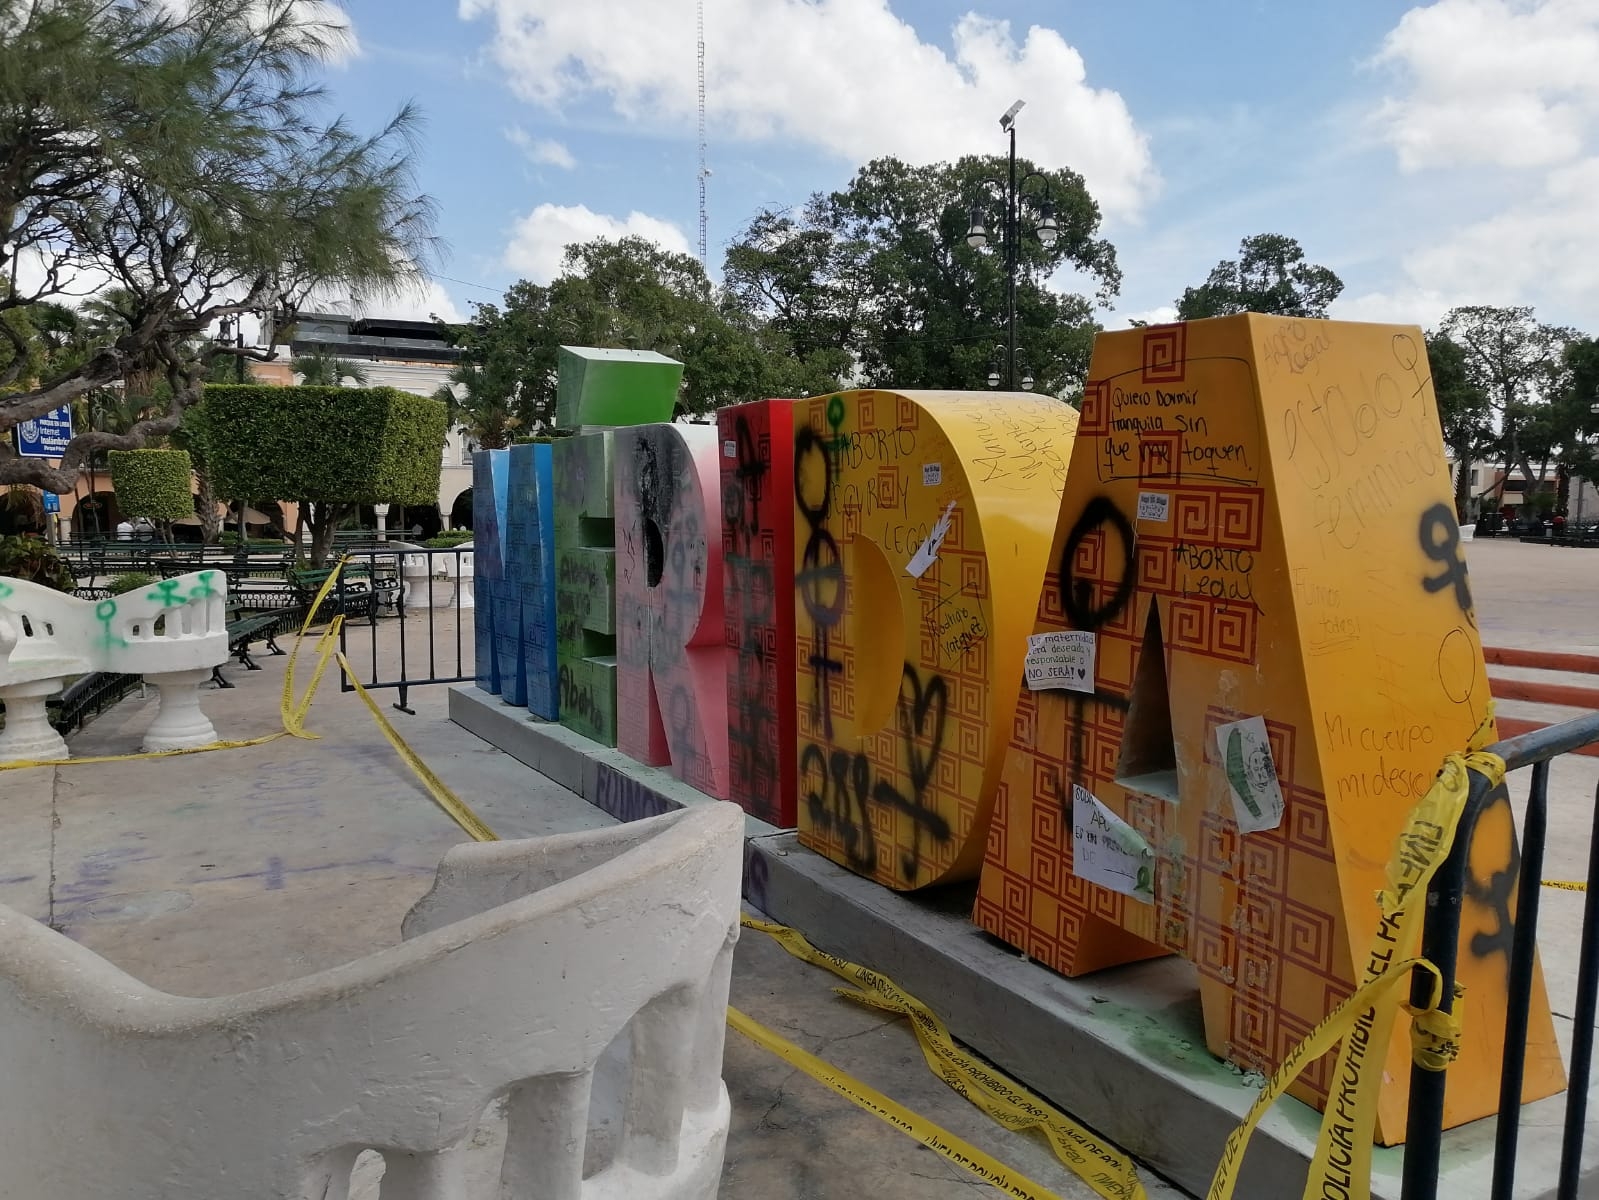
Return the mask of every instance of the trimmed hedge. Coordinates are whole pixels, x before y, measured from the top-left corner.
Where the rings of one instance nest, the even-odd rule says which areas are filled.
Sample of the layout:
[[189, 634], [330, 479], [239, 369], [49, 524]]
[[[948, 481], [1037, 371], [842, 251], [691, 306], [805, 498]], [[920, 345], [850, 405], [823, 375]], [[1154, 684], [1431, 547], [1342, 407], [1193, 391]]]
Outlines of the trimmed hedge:
[[192, 495], [192, 463], [187, 450], [140, 449], [125, 451], [110, 451], [108, 456], [113, 488], [119, 509], [127, 518], [146, 517], [155, 520], [171, 520], [192, 516], [195, 510]]
[[397, 389], [213, 384], [205, 387], [203, 406], [209, 465], [221, 495], [344, 504], [435, 504], [447, 427], [444, 404]]

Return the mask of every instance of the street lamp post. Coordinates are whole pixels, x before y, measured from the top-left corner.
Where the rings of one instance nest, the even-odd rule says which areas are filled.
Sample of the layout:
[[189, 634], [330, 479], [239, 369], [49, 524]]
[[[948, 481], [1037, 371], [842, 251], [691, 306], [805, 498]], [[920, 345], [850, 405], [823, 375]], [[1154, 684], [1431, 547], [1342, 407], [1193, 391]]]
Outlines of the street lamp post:
[[[220, 323], [220, 344], [236, 347], [235, 364], [235, 374], [237, 383], [243, 385], [246, 381], [246, 371], [243, 350], [245, 341], [242, 324], [242, 315], [222, 316]], [[246, 553], [248, 544], [246, 521], [248, 502], [241, 499], [238, 524], [239, 553]]]
[[[1002, 200], [1001, 247], [1006, 277], [1005, 297], [1006, 311], [1005, 378], [1007, 389], [1014, 391], [1017, 386], [1016, 296], [1020, 243], [1020, 200], [1026, 184], [1036, 178], [1044, 182], [1044, 197], [1038, 206], [1039, 220], [1035, 231], [1040, 243], [1047, 248], [1053, 246], [1059, 236], [1059, 226], [1055, 218], [1049, 177], [1038, 171], [1031, 171], [1017, 180], [1015, 117], [1025, 103], [1019, 99], [1000, 119], [1001, 128], [1009, 135], [1008, 172]], [[974, 203], [967, 238], [968, 246], [980, 250], [989, 242], [989, 236], [980, 206]], [[998, 181], [986, 180], [983, 187], [998, 189]]]

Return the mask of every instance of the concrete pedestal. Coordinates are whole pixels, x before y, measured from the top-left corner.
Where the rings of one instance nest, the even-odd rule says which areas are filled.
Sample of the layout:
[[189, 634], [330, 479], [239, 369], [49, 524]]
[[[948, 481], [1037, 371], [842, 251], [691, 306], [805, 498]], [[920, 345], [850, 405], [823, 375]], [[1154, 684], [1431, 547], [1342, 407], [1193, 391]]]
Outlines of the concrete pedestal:
[[0, 731], [0, 762], [25, 761], [57, 761], [69, 758], [69, 749], [61, 735], [48, 723], [46, 699], [61, 689], [64, 681], [58, 677], [31, 681], [0, 687], [0, 700], [5, 706], [5, 726]]
[[[974, 884], [900, 894], [861, 878], [801, 847], [795, 835], [746, 818], [745, 899], [774, 920], [799, 929], [820, 948], [880, 971], [933, 1006], [957, 1038], [1177, 1185], [1203, 1196], [1226, 1140], [1256, 1097], [1258, 1083], [1209, 1055], [1205, 1043], [1195, 968], [1175, 957], [1134, 964], [1071, 980], [1055, 974], [981, 931], [971, 922]], [[538, 721], [469, 684], [451, 689], [450, 716], [461, 725], [623, 821], [711, 800], [658, 769], [642, 766], [561, 726]], [[1283, 1099], [1255, 1132], [1237, 1190], [1240, 1198], [1300, 1195], [1322, 1116], [1298, 1100]], [[1530, 1200], [1554, 1200], [1564, 1095], [1523, 1108], [1517, 1194]], [[1445, 1133], [1439, 1195], [1456, 1200], [1488, 1200], [1495, 1122], [1486, 1119]], [[1399, 1200], [1403, 1148], [1375, 1149], [1371, 1194], [1377, 1200]], [[1599, 1122], [1590, 1116], [1582, 1194], [1599, 1194]], [[1569, 1045], [1570, 1020], [1556, 1017], [1561, 1040]], [[1599, 1085], [1590, 1090], [1589, 1114], [1599, 1113]]]

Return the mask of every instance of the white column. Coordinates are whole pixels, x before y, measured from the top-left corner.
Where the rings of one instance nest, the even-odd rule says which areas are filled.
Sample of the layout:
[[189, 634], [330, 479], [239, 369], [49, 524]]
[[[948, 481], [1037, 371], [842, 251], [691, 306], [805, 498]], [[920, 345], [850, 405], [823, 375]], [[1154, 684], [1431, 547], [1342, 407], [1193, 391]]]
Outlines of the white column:
[[199, 686], [211, 677], [211, 668], [203, 667], [189, 670], [144, 674], [145, 681], [155, 687], [159, 694], [158, 712], [144, 739], [143, 748], [146, 752], [197, 748], [218, 741], [216, 730], [199, 706]]
[[0, 701], [5, 704], [5, 726], [0, 731], [0, 762], [25, 761], [58, 761], [69, 758], [69, 750], [64, 738], [49, 724], [45, 700], [61, 689], [65, 681], [60, 678], [45, 678], [0, 687]]

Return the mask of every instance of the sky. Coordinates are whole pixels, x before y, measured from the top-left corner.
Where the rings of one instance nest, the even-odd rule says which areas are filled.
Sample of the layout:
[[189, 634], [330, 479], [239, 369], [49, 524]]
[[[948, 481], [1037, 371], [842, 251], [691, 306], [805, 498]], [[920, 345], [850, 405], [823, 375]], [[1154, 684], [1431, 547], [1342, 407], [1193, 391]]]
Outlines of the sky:
[[[1097, 316], [1108, 327], [1173, 317], [1175, 300], [1253, 233], [1288, 234], [1346, 283], [1332, 316], [1434, 326], [1453, 305], [1532, 304], [1541, 320], [1599, 331], [1599, 0], [1442, 0], [1414, 6], [1370, 0], [1047, 0], [704, 0], [708, 143], [708, 266], [715, 279], [728, 245], [761, 207], [799, 207], [812, 192], [843, 188], [859, 165], [883, 154], [921, 163], [1007, 149], [998, 117], [1019, 98], [1018, 153], [1045, 167], [1079, 170], [1100, 207], [1125, 276], [1119, 297]], [[411, 100], [427, 120], [417, 150], [417, 181], [437, 201], [442, 248], [427, 293], [384, 311], [458, 320], [520, 278], [548, 282], [567, 242], [634, 232], [691, 254], [698, 246], [695, 0], [345, 0], [353, 41], [327, 78], [332, 103], [359, 127], [374, 128]]]

